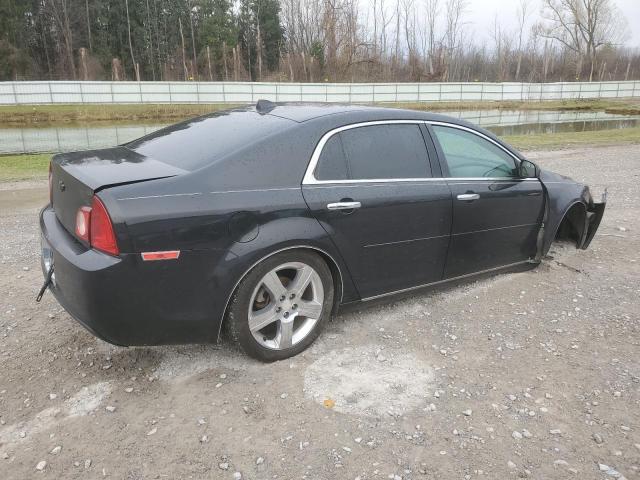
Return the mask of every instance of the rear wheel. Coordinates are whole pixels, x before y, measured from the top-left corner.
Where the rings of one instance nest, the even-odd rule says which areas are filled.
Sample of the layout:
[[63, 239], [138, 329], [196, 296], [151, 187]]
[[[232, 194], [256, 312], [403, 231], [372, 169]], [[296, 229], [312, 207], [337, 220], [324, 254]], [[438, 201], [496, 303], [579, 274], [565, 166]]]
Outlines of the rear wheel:
[[252, 269], [241, 282], [234, 294], [228, 310], [227, 323], [231, 336], [248, 355], [263, 361], [275, 361], [293, 356], [307, 348], [317, 337], [330, 316], [333, 303], [334, 288], [330, 270], [322, 258], [311, 252], [300, 250], [293, 250], [275, 254]]

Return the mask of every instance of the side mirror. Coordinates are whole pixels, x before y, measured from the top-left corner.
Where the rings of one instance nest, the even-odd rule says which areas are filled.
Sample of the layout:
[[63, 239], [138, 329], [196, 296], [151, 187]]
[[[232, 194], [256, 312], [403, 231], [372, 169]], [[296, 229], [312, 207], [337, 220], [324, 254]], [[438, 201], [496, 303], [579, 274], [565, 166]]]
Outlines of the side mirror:
[[525, 160], [521, 160], [518, 170], [519, 176], [522, 178], [538, 178], [540, 173], [539, 167], [531, 161]]

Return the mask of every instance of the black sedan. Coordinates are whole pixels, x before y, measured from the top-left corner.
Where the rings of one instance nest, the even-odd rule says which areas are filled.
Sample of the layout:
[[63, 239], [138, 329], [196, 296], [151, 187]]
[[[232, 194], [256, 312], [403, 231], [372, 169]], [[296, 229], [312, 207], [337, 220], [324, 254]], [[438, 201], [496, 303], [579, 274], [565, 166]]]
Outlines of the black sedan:
[[568, 178], [542, 170], [493, 135], [464, 121], [424, 112], [371, 107], [312, 104], [276, 104], [262, 100], [255, 106], [218, 112], [173, 125], [119, 147], [55, 155], [50, 166], [50, 204], [41, 211], [42, 261], [47, 285], [64, 308], [95, 335], [111, 343], [123, 346], [218, 342], [223, 325], [247, 354], [266, 361], [288, 358], [309, 346], [338, 307], [493, 271], [536, 266], [558, 236], [571, 240], [582, 250], [590, 244], [603, 214], [605, 202], [594, 202], [587, 187]]

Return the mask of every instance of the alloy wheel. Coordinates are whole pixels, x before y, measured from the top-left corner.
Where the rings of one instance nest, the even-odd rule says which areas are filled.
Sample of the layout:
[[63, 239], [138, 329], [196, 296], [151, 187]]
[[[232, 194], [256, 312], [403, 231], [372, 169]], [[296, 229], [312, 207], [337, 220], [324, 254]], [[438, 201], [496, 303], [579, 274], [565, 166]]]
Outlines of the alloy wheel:
[[288, 262], [273, 269], [263, 276], [253, 291], [249, 305], [248, 319], [250, 331], [257, 342], [264, 347], [276, 350], [282, 350], [292, 347], [309, 335], [322, 315], [324, 296], [324, 290], [321, 278], [314, 268], [302, 262]]

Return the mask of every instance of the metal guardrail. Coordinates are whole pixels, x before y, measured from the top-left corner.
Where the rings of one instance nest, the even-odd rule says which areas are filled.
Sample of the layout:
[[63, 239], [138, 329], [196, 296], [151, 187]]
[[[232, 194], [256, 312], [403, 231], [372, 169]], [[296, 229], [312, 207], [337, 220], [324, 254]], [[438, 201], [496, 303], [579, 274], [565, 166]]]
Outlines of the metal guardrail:
[[251, 103], [261, 99], [276, 101], [306, 101], [355, 103], [404, 102], [517, 101], [532, 101], [607, 98], [640, 97], [640, 81], [614, 82], [507, 83], [488, 83], [480, 82], [458, 83], [275, 83], [253, 82], [123, 82], [89, 81], [26, 81], [22, 82], [0, 82], [0, 105], [41, 104], [174, 104], [197, 103]]

